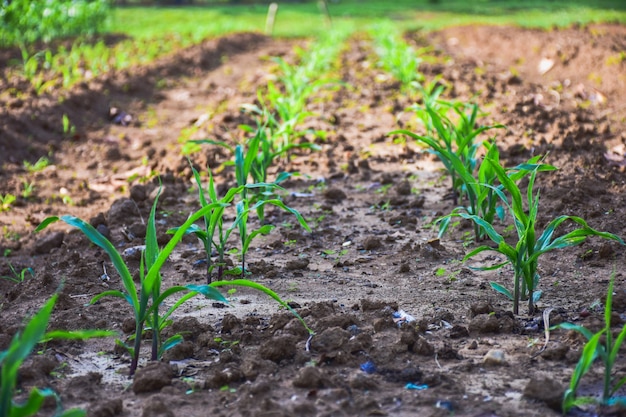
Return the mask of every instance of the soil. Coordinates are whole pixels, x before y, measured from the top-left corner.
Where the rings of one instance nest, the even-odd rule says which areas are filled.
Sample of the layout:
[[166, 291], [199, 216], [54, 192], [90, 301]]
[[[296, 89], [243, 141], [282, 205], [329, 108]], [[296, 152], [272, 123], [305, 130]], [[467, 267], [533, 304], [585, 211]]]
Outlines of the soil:
[[[307, 332], [292, 316], [261, 294], [244, 288], [227, 294], [229, 306], [196, 297], [176, 313], [167, 334], [183, 333], [186, 341], [166, 353], [162, 362], [142, 362], [134, 380], [128, 378], [129, 357], [109, 339], [80, 342], [49, 342], [24, 364], [20, 373], [21, 393], [33, 386], [50, 387], [59, 393], [65, 405], [87, 408], [89, 416], [499, 416], [559, 416], [560, 399], [585, 342], [575, 334], [553, 330], [544, 352], [544, 311], [548, 310], [550, 326], [567, 320], [597, 331], [603, 320], [603, 303], [611, 273], [615, 270], [614, 327], [619, 330], [625, 319], [626, 285], [623, 273], [624, 247], [601, 239], [590, 239], [580, 246], [546, 254], [539, 261], [541, 298], [535, 315], [512, 315], [510, 302], [490, 288], [489, 280], [511, 285], [511, 268], [480, 273], [470, 268], [498, 261], [492, 253], [463, 263], [463, 256], [477, 244], [467, 238], [472, 229], [462, 223], [440, 239], [430, 222], [455, 207], [441, 163], [413, 143], [400, 143], [386, 133], [399, 128], [419, 129], [398, 84], [377, 67], [371, 44], [364, 36], [354, 36], [347, 45], [333, 76], [349, 84], [321, 94], [308, 105], [314, 113], [305, 126], [328, 132], [320, 152], [298, 152], [286, 168], [304, 174], [286, 182], [283, 200], [310, 220], [312, 233], [299, 229], [291, 216], [271, 209], [266, 217], [277, 229], [255, 241], [247, 258], [252, 279], [275, 290], [297, 310], [316, 333], [307, 351]], [[271, 55], [294, 60], [294, 47], [306, 42], [275, 40], [256, 34], [239, 34], [205, 42], [131, 71], [111, 73], [64, 91], [38, 96], [5, 67], [1, 84], [0, 194], [18, 195], [10, 210], [0, 213], [2, 231], [0, 276], [33, 267], [22, 282], [0, 279], [0, 349], [6, 348], [19, 327], [62, 285], [50, 329], [116, 329], [125, 340], [133, 330], [131, 309], [121, 300], [108, 297], [86, 308], [91, 297], [107, 289], [123, 288], [105, 252], [90, 244], [82, 234], [57, 224], [36, 235], [32, 230], [47, 216], [71, 214], [92, 222], [121, 250], [140, 245], [159, 179], [164, 183], [157, 214], [159, 240], [167, 242], [166, 229], [180, 225], [198, 205], [187, 158], [182, 156], [179, 138], [211, 138], [235, 143], [240, 123], [252, 123], [238, 108], [255, 100], [256, 90], [273, 77]], [[441, 74], [447, 98], [477, 102], [486, 113], [480, 123], [507, 125], [495, 133], [504, 163], [510, 167], [541, 153], [559, 171], [539, 174], [537, 186], [541, 191], [539, 226], [562, 214], [582, 216], [595, 228], [626, 236], [625, 178], [626, 108], [626, 26], [598, 25], [546, 31], [501, 27], [455, 27], [438, 32], [406, 34], [408, 42], [432, 48], [420, 69], [429, 81]], [[163, 269], [164, 285], [205, 282], [200, 243], [187, 237]], [[230, 157], [222, 150], [207, 146], [191, 157], [198, 168], [211, 166], [221, 190], [235, 183], [231, 168], [216, 169]], [[581, 392], [600, 394], [601, 368], [597, 367], [585, 378]], [[27, 172], [22, 161], [35, 162], [46, 155], [51, 164], [38, 173]], [[27, 198], [21, 196], [24, 182], [34, 183], [34, 193]], [[393, 320], [400, 309], [416, 321]], [[626, 361], [621, 356], [614, 370], [623, 371]], [[73, 127], [63, 132], [63, 114]], [[111, 280], [101, 281], [104, 263]], [[624, 410], [602, 410], [622, 416]], [[128, 259], [134, 271], [139, 261]]]

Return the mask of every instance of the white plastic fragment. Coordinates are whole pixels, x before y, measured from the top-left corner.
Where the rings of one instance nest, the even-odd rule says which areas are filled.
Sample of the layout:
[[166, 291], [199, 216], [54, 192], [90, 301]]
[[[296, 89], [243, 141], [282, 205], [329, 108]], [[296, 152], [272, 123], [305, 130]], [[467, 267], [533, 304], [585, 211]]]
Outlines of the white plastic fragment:
[[393, 321], [399, 326], [400, 326], [404, 323], [410, 323], [416, 321], [416, 319], [412, 316], [407, 313], [403, 310], [399, 310], [393, 313]]
[[121, 254], [125, 257], [131, 257], [136, 255], [137, 253], [142, 252], [146, 249], [146, 245], [138, 245], [140, 246], [135, 246], [124, 249], [123, 253]]

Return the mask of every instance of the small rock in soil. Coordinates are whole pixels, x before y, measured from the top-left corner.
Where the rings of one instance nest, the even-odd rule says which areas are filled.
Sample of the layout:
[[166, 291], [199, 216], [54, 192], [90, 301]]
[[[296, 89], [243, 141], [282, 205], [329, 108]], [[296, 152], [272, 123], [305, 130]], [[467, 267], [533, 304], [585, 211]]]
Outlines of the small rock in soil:
[[173, 370], [170, 365], [162, 362], [152, 362], [136, 372], [132, 386], [133, 392], [136, 394], [157, 391], [166, 386], [171, 384], [172, 377], [174, 376]]
[[422, 380], [423, 372], [416, 366], [412, 366], [414, 367], [409, 367], [398, 370], [394, 369], [383, 369], [379, 371], [386, 381], [394, 383], [417, 383]]
[[311, 389], [322, 388], [327, 387], [329, 382], [321, 370], [316, 367], [308, 366], [299, 370], [292, 382], [294, 387]]
[[129, 334], [135, 331], [135, 325], [136, 327], [135, 319], [133, 318], [127, 318], [123, 321], [122, 326], [122, 330], [125, 334]]
[[459, 354], [457, 350], [453, 348], [449, 345], [448, 344], [444, 344], [444, 346], [437, 350], [437, 356], [442, 359], [449, 360], [459, 360], [463, 359], [462, 355]]
[[411, 194], [411, 186], [409, 182], [407, 181], [401, 181], [395, 188], [397, 194], [400, 195], [406, 196]]
[[209, 388], [219, 388], [230, 384], [235, 383], [241, 382], [244, 378], [243, 372], [239, 369], [235, 367], [227, 367], [225, 369], [213, 372], [210, 377], [206, 381], [206, 386]]
[[495, 311], [493, 307], [488, 303], [484, 302], [478, 302], [480, 303], [472, 304], [470, 307], [470, 317], [474, 317], [481, 314], [487, 314], [491, 313]]
[[321, 333], [313, 338], [311, 342], [311, 348], [317, 352], [326, 353], [335, 351], [339, 349], [347, 343], [351, 336], [349, 332], [339, 327], [332, 327], [326, 329]]
[[469, 331], [472, 333], [484, 334], [493, 333], [498, 333], [500, 330], [500, 325], [499, 321], [495, 315], [491, 314], [479, 314], [474, 317], [470, 322], [469, 327]]
[[307, 258], [297, 258], [299, 259], [290, 260], [286, 262], [285, 269], [293, 271], [294, 270], [299, 270], [306, 269], [311, 261]]
[[544, 377], [533, 377], [528, 383], [525, 388], [523, 394], [526, 398], [542, 402], [552, 409], [559, 412], [561, 411], [562, 401], [565, 390], [562, 385], [552, 378]]
[[487, 353], [483, 358], [483, 366], [499, 366], [506, 365], [505, 355], [504, 351], [497, 349], [490, 349]]
[[173, 361], [177, 361], [193, 357], [194, 355], [194, 344], [189, 341], [184, 341], [176, 345], [172, 348], [168, 350], [163, 354], [163, 358], [166, 362]]
[[390, 329], [395, 328], [397, 327], [395, 322], [394, 321], [391, 317], [384, 317], [386, 318], [381, 318], [375, 319], [373, 323], [373, 327], [376, 332], [380, 332], [386, 329]]
[[136, 202], [140, 202], [146, 199], [147, 195], [147, 193], [146, 189], [144, 185], [136, 185], [130, 188], [130, 198]]
[[469, 332], [467, 328], [464, 326], [459, 325], [455, 325], [450, 329], [449, 336], [450, 338], [455, 339], [467, 337], [469, 336]]
[[175, 415], [163, 402], [160, 398], [153, 398], [146, 399], [146, 405], [143, 410], [142, 417], [175, 417]]
[[541, 355], [544, 359], [551, 360], [559, 361], [565, 359], [570, 348], [568, 344], [560, 343], [556, 343], [556, 345], [553, 345], [547, 348]]
[[35, 254], [45, 254], [50, 253], [52, 249], [60, 247], [62, 244], [66, 233], [58, 231], [59, 232], [53, 232], [48, 234], [42, 238], [36, 241], [34, 249]]
[[270, 375], [277, 371], [277, 365], [273, 362], [269, 360], [260, 360], [253, 358], [245, 358], [240, 368], [242, 372], [247, 380], [253, 381], [260, 375]]
[[370, 311], [382, 310], [389, 306], [392, 311], [398, 311], [398, 306], [397, 302], [382, 301], [378, 300], [362, 299], [360, 303], [361, 306], [361, 310], [365, 312]]
[[413, 352], [419, 355], [424, 356], [431, 356], [434, 354], [435, 350], [432, 344], [429, 343], [425, 338], [420, 336], [414, 344], [413, 347]]
[[87, 415], [91, 417], [114, 417], [120, 415], [123, 411], [123, 402], [121, 398], [106, 400], [90, 406], [88, 409]]
[[234, 315], [229, 313], [227, 313], [222, 320], [222, 333], [230, 333], [237, 328], [240, 328], [242, 324], [241, 325], [241, 320]]
[[373, 250], [378, 249], [382, 246], [382, 242], [381, 241], [378, 237], [372, 236], [368, 236], [363, 242], [363, 248], [366, 250]]
[[141, 239], [145, 238], [146, 234], [146, 225], [143, 223], [139, 222], [135, 222], [128, 227], [128, 232], [134, 236], [136, 238], [141, 238]]
[[132, 219], [138, 215], [136, 204], [132, 200], [125, 198], [121, 198], [114, 201], [109, 210], [107, 217], [109, 225], [119, 225], [128, 224], [130, 219]]
[[98, 224], [96, 228], [96, 230], [106, 238], [109, 240], [111, 240], [111, 233], [108, 227], [104, 224]]
[[378, 389], [379, 383], [376, 377], [360, 372], [351, 375], [348, 379], [349, 386], [353, 389], [362, 390], [366, 391]]
[[106, 225], [107, 223], [104, 214], [101, 212], [99, 212], [95, 217], [91, 218], [89, 222], [91, 226], [96, 227], [101, 224]]
[[342, 190], [338, 188], [328, 188], [324, 193], [323, 195], [325, 199], [336, 202], [340, 202], [346, 199], [347, 197], [346, 193]]
[[292, 359], [296, 353], [296, 344], [298, 340], [296, 337], [289, 335], [279, 335], [281, 336], [276, 336], [268, 340], [262, 344], [259, 351], [261, 358], [273, 361], [277, 363], [284, 359]]

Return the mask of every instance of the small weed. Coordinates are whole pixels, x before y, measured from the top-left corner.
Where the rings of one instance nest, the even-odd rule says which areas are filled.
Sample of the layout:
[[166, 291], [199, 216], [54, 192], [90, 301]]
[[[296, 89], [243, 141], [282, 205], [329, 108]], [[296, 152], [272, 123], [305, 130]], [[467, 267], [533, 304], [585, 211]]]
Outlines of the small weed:
[[45, 157], [40, 157], [38, 161], [33, 164], [32, 164], [27, 161], [23, 161], [23, 165], [26, 170], [30, 173], [35, 173], [40, 172], [50, 165], [50, 163], [49, 159]]
[[34, 271], [31, 267], [24, 268], [18, 273], [14, 266], [9, 262], [9, 266], [11, 273], [11, 275], [0, 276], [0, 278], [9, 280], [14, 282], [19, 283], [23, 282], [28, 274], [32, 277], [34, 277]]
[[12, 205], [16, 200], [16, 196], [8, 193], [4, 195], [0, 194], [0, 212], [10, 211]]

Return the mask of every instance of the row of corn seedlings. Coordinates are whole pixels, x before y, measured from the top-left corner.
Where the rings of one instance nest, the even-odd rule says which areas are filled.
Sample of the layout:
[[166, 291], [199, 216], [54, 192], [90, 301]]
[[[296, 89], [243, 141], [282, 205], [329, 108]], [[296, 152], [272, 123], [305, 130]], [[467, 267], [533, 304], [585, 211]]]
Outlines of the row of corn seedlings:
[[[491, 129], [505, 128], [501, 125], [479, 126], [477, 119], [480, 109], [474, 104], [444, 101], [440, 97], [445, 88], [435, 80], [427, 89], [420, 84], [424, 79], [421, 74], [416, 74], [419, 61], [408, 46], [388, 32], [378, 31], [376, 41], [382, 67], [393, 74], [402, 84], [404, 91], [420, 90], [422, 103], [411, 106], [426, 133], [418, 133], [405, 130], [393, 131], [391, 135], [405, 135], [427, 147], [427, 151], [437, 156], [443, 164], [452, 180], [451, 187], [455, 202], [459, 205], [448, 214], [437, 219], [440, 237], [447, 231], [452, 219], [459, 218], [471, 221], [474, 226], [474, 238], [476, 242], [489, 238], [493, 245], [482, 245], [472, 250], [464, 257], [464, 261], [484, 251], [493, 251], [505, 256], [505, 261], [491, 266], [475, 268], [481, 270], [494, 270], [510, 264], [514, 272], [512, 290], [494, 282], [490, 283], [493, 289], [512, 300], [514, 313], [519, 314], [519, 300], [528, 300], [528, 314], [533, 314], [541, 292], [537, 289], [540, 277], [537, 271], [539, 258], [548, 252], [581, 244], [591, 235], [625, 244], [619, 236], [591, 228], [584, 219], [577, 216], [557, 215], [541, 231], [537, 229], [540, 193], [534, 188], [537, 173], [555, 171], [556, 167], [542, 162], [543, 156], [535, 156], [525, 163], [509, 168], [502, 165], [495, 137], [481, 142], [479, 135]], [[597, 405], [601, 407], [626, 406], [626, 398], [617, 394], [626, 382], [626, 377], [614, 376], [614, 369], [619, 351], [626, 337], [626, 324], [615, 337], [611, 329], [614, 272], [609, 283], [604, 312], [604, 327], [595, 333], [580, 325], [563, 323], [553, 327], [577, 332], [583, 335], [587, 340], [563, 397], [561, 410], [566, 414], [576, 406]], [[598, 359], [603, 367], [602, 395], [598, 396], [578, 396], [577, 392], [583, 377]], [[517, 237], [512, 245], [493, 225], [496, 218], [505, 223], [507, 211], [512, 218]], [[555, 237], [556, 229], [567, 221], [574, 224], [573, 230]], [[523, 177], [529, 179], [525, 194], [519, 185]], [[451, 109], [453, 118], [448, 116]]]
[[389, 23], [385, 24], [381, 23], [370, 28], [369, 33], [373, 40], [375, 52], [378, 56], [378, 66], [388, 72], [400, 83], [402, 93], [412, 97], [421, 89], [424, 78], [423, 74], [419, 71], [419, 67], [423, 60], [423, 55], [429, 48], [422, 48], [417, 50], [410, 45], [402, 38], [402, 34], [396, 27]]
[[[242, 106], [242, 110], [253, 116], [256, 126], [240, 125], [245, 140], [233, 146], [226, 142], [207, 139], [190, 141], [193, 145], [208, 144], [228, 149], [234, 157], [225, 164], [234, 166], [237, 188], [231, 189], [224, 198], [230, 203], [236, 201], [236, 220], [231, 226], [226, 227], [221, 220], [225, 214], [223, 208], [217, 208], [206, 216], [203, 227], [196, 226], [188, 231], [202, 240], [207, 256], [207, 281], [211, 283], [213, 271], [217, 268], [218, 280], [226, 273], [240, 273], [245, 276], [245, 256], [252, 239], [261, 234], [268, 234], [274, 226], [265, 223], [265, 206], [272, 205], [295, 215], [302, 226], [309, 231], [308, 225], [298, 212], [284, 205], [276, 192], [282, 189], [279, 184], [296, 173], [281, 171], [269, 182], [269, 173], [281, 160], [288, 161], [292, 151], [299, 149], [318, 150], [318, 146], [302, 138], [311, 131], [299, 129], [299, 125], [313, 113], [306, 111], [306, 104], [315, 92], [330, 83], [325, 77], [341, 48], [347, 33], [332, 32], [308, 48], [299, 50], [299, 64], [289, 64], [281, 58], [274, 59], [278, 66], [276, 82], [270, 81], [265, 88], [258, 90], [257, 103]], [[237, 228], [240, 234], [241, 270], [225, 271], [225, 253], [231, 232]], [[203, 187], [200, 174], [192, 167], [199, 193], [200, 204], [204, 206], [218, 200], [211, 170], [207, 169], [209, 181], [207, 190]], [[247, 221], [251, 212], [256, 212], [261, 227], [248, 233]], [[213, 248], [217, 253], [216, 263], [212, 259]]]
[[[591, 228], [584, 219], [577, 216], [560, 215], [553, 218], [541, 231], [536, 228], [539, 211], [539, 192], [534, 189], [536, 177], [539, 172], [555, 171], [556, 167], [542, 162], [543, 156], [536, 156], [515, 167], [504, 167], [501, 162], [495, 136], [487, 140], [480, 139], [480, 135], [491, 130], [505, 127], [501, 125], [481, 126], [478, 122], [480, 110], [477, 104], [445, 101], [440, 98], [445, 88], [441, 85], [431, 88], [421, 87], [425, 77], [417, 72], [419, 60], [410, 46], [391, 30], [377, 29], [374, 39], [383, 67], [395, 75], [406, 89], [419, 90], [421, 103], [410, 106], [424, 126], [425, 133], [418, 133], [407, 130], [395, 130], [389, 135], [402, 135], [410, 137], [439, 158], [450, 176], [454, 201], [459, 205], [448, 214], [436, 220], [441, 237], [447, 230], [452, 219], [459, 218], [471, 221], [474, 226], [474, 237], [476, 242], [489, 238], [496, 246], [482, 245], [472, 250], [465, 256], [465, 260], [485, 251], [496, 251], [507, 259], [495, 265], [477, 268], [483, 270], [494, 270], [510, 264], [514, 272], [512, 289], [491, 281], [492, 288], [512, 300], [514, 313], [519, 314], [519, 300], [527, 300], [529, 314], [534, 314], [534, 306], [541, 295], [539, 289], [538, 259], [547, 252], [581, 244], [589, 235], [625, 243], [616, 235]], [[507, 212], [512, 218], [513, 226], [517, 233], [517, 241], [510, 245], [494, 226], [496, 218], [505, 224]], [[555, 234], [557, 228], [566, 221], [574, 223], [574, 229], [560, 236]], [[529, 179], [525, 197], [519, 185], [523, 178]]]
[[113, 46], [108, 46], [102, 41], [92, 43], [85, 39], [78, 39], [68, 48], [61, 46], [55, 51], [48, 49], [40, 51], [33, 50], [31, 46], [21, 45], [21, 62], [13, 62], [19, 73], [29, 81], [38, 95], [59, 87], [68, 88], [80, 81], [88, 80], [113, 70], [122, 70], [135, 65], [145, 64], [152, 61], [156, 58], [188, 44], [190, 40], [176, 36], [169, 36], [158, 40], [125, 40]]
[[[125, 341], [116, 341], [128, 350], [131, 356], [130, 374], [133, 375], [138, 366], [141, 344], [146, 330], [151, 330], [152, 338], [151, 360], [159, 360], [166, 351], [182, 341], [182, 336], [177, 334], [164, 341], [160, 335], [171, 322], [171, 316], [184, 302], [197, 295], [224, 302], [228, 302], [215, 288], [222, 286], [246, 286], [264, 292], [296, 315], [311, 334], [313, 333], [299, 316], [274, 291], [246, 278], [245, 257], [252, 241], [256, 236], [269, 233], [274, 226], [263, 223], [262, 209], [267, 205], [276, 206], [294, 215], [303, 228], [310, 230], [302, 215], [273, 196], [273, 190], [280, 189], [279, 183], [290, 174], [280, 173], [272, 184], [267, 182], [267, 170], [275, 159], [298, 147], [312, 148], [312, 144], [297, 144], [288, 141], [293, 139], [295, 128], [292, 120], [285, 120], [279, 113], [278, 118], [267, 109], [258, 112], [257, 127], [244, 126], [243, 130], [254, 135], [244, 143], [231, 148], [233, 152], [237, 186], [229, 189], [223, 197], [218, 196], [211, 172], [208, 172], [209, 182], [205, 190], [200, 173], [192, 167], [195, 180], [199, 190], [200, 209], [190, 215], [185, 223], [168, 231], [173, 236], [164, 248], [158, 248], [155, 219], [158, 195], [154, 202], [148, 219], [145, 246], [140, 265], [138, 286], [134, 281], [128, 266], [113, 244], [86, 222], [73, 216], [49, 217], [38, 227], [37, 232], [59, 220], [79, 229], [96, 245], [104, 249], [121, 278], [123, 290], [106, 290], [91, 299], [90, 305], [107, 296], [117, 297], [126, 300], [132, 309], [135, 321], [135, 334], [128, 339], [132, 346]], [[186, 234], [194, 234], [202, 241], [207, 257], [207, 284], [174, 286], [163, 290], [161, 270], [167, 258]], [[241, 267], [232, 271], [225, 271], [225, 258], [231, 234], [236, 231], [239, 236], [239, 251], [241, 258]], [[303, 90], [296, 82], [295, 71], [283, 61], [279, 63], [285, 72], [285, 80], [290, 80], [293, 94], [301, 94]], [[249, 215], [256, 212], [261, 221], [259, 229], [249, 230]], [[235, 219], [229, 226], [224, 224], [226, 210], [234, 205]], [[184, 293], [163, 313], [160, 308], [164, 303], [178, 293]], [[307, 77], [327, 64], [309, 62]], [[229, 281], [221, 280], [227, 272], [241, 273], [242, 278]], [[218, 269], [218, 280], [213, 282], [211, 275], [216, 265]], [[217, 262], [212, 262], [213, 248], [217, 250]], [[277, 97], [273, 103], [277, 109], [282, 100]], [[301, 78], [299, 82], [308, 84], [309, 78]], [[281, 125], [292, 123], [289, 129]], [[285, 131], [291, 132], [286, 141]]]
[[[453, 192], [459, 205], [448, 214], [436, 220], [440, 228], [440, 236], [444, 234], [453, 218], [470, 220], [474, 226], [475, 240], [480, 241], [488, 237], [496, 246], [483, 245], [476, 248], [465, 256], [464, 261], [484, 251], [495, 251], [504, 256], [506, 261], [491, 266], [476, 268], [483, 270], [492, 270], [511, 265], [514, 271], [512, 290], [492, 281], [492, 288], [512, 300], [514, 313], [519, 314], [519, 300], [527, 300], [529, 314], [534, 314], [534, 305], [542, 294], [537, 289], [540, 277], [537, 271], [539, 257], [547, 252], [581, 244], [590, 235], [625, 243], [619, 236], [593, 229], [579, 216], [558, 215], [544, 227], [543, 231], [537, 230], [537, 220], [539, 213], [539, 192], [534, 189], [536, 176], [540, 172], [555, 171], [556, 167], [541, 162], [542, 156], [535, 156], [523, 164], [507, 168], [502, 165], [495, 138], [482, 142], [477, 141], [478, 135], [494, 126], [474, 127], [477, 107], [473, 106], [470, 117], [460, 111], [457, 124], [442, 115], [427, 108], [436, 133], [422, 135], [405, 130], [398, 130], [390, 133], [405, 135], [428, 147], [428, 151], [436, 155], [444, 165], [452, 180]], [[517, 233], [517, 241], [510, 245], [494, 226], [496, 218], [505, 223], [507, 211], [513, 220], [513, 226]], [[563, 235], [555, 235], [556, 229], [566, 221], [574, 223], [576, 228]], [[525, 195], [519, 184], [522, 178], [529, 178]], [[478, 157], [480, 149], [484, 154], [483, 158]]]

